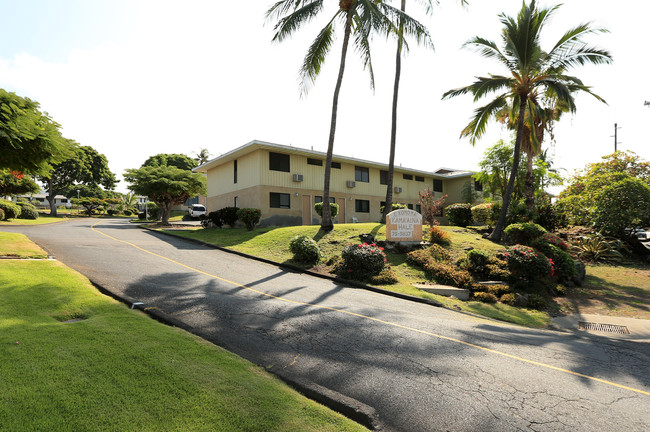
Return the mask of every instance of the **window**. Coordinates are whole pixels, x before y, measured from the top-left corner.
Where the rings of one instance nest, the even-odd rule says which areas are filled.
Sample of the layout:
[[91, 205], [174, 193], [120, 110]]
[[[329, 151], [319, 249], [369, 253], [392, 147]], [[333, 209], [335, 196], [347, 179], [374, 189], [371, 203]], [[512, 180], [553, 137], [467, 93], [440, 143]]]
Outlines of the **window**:
[[385, 185], [389, 184], [388, 183], [388, 171], [380, 170], [380, 184]]
[[369, 168], [365, 167], [363, 167], [355, 166], [355, 181], [364, 182], [369, 182]]
[[290, 194], [284, 193], [276, 193], [270, 192], [270, 208], [281, 208], [290, 209]]
[[331, 168], [340, 169], [341, 169], [341, 163], [339, 162], [331, 162]]
[[234, 207], [238, 208], [239, 207], [239, 203], [238, 196], [235, 196], [234, 199]]
[[323, 166], [323, 161], [319, 159], [307, 158], [307, 162], [309, 165], [322, 166]]
[[356, 212], [365, 213], [369, 213], [369, 200], [355, 200], [355, 210]]
[[422, 176], [415, 176], [415, 181], [422, 182], [424, 182], [424, 177]]
[[408, 204], [407, 207], [408, 209], [413, 210], [413, 204]]
[[234, 160], [234, 183], [236, 184], [238, 180], [238, 169], [237, 160]]
[[285, 172], [290, 172], [290, 156], [286, 154], [283, 154], [271, 152], [269, 154], [269, 169], [271, 170]]
[[443, 184], [442, 180], [433, 179], [433, 191], [436, 192], [443, 192]]
[[67, 203], [68, 201], [68, 199], [67, 198], [64, 198], [60, 199], [60, 202], [63, 203]]
[[422, 213], [421, 205], [420, 204], [416, 204], [415, 209], [418, 213]]
[[335, 203], [335, 199], [334, 197], [330, 197], [329, 199], [330, 203]]
[[479, 191], [483, 191], [483, 186], [481, 182], [477, 180], [474, 181], [475, 190], [481, 192]]
[[413, 180], [413, 176], [410, 174], [403, 174], [403, 179], [406, 180]]
[[323, 197], [321, 196], [315, 196], [315, 203], [323, 202]]

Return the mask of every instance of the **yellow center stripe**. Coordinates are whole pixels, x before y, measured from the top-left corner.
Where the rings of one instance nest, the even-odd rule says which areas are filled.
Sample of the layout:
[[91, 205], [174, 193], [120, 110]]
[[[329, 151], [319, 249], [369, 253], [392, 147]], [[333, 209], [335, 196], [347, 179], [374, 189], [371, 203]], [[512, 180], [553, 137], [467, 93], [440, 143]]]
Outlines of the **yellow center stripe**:
[[200, 270], [142, 248], [132, 243], [118, 239], [95, 229], [99, 222], [90, 227], [92, 230], [98, 233], [118, 242], [124, 243], [144, 252], [150, 254], [206, 276], [223, 281], [270, 298], [301, 305], [309, 306], [362, 318], [394, 327], [434, 337], [467, 346], [487, 352], [545, 368], [576, 376], [634, 392], [650, 396], [650, 392], [645, 391], [622, 385], [609, 381], [576, 372], [566, 369], [531, 360], [478, 345], [457, 339], [383, 320], [365, 315], [326, 306], [299, 301], [277, 296], [261, 291], [249, 287]]

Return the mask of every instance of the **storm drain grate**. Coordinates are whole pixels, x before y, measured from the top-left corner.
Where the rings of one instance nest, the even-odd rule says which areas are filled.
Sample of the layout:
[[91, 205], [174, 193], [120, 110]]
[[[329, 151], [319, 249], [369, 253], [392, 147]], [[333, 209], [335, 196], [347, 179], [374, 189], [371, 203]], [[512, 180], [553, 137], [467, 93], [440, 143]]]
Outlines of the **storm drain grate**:
[[595, 331], [606, 332], [622, 334], [630, 334], [629, 329], [625, 326], [615, 325], [609, 324], [605, 324], [586, 322], [581, 321], [578, 323], [578, 327], [580, 330]]

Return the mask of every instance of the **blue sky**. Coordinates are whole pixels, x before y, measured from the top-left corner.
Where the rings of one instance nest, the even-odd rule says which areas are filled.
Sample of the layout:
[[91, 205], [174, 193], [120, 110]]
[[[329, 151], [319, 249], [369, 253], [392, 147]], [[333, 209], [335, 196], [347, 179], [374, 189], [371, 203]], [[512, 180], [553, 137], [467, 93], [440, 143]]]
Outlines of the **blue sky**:
[[[64, 135], [107, 155], [112, 170], [121, 176], [124, 169], [138, 167], [152, 154], [178, 152], [190, 155], [206, 147], [215, 157], [254, 139], [326, 151], [331, 101], [341, 47], [339, 37], [319, 78], [305, 97], [299, 97], [298, 72], [303, 56], [323, 22], [316, 22], [280, 45], [271, 43], [272, 25], [265, 23], [264, 14], [273, 1], [228, 2], [201, 0], [184, 1], [116, 0], [0, 0], [3, 24], [0, 28], [0, 87], [34, 99], [61, 124]], [[436, 52], [414, 46], [404, 60], [399, 111], [397, 163], [410, 168], [433, 171], [440, 166], [475, 170], [485, 148], [510, 134], [498, 125], [491, 126], [485, 138], [474, 147], [458, 136], [476, 107], [469, 96], [441, 102], [444, 91], [471, 83], [477, 75], [504, 73], [499, 66], [459, 46], [476, 34], [497, 41], [500, 29], [497, 13], [517, 14], [521, 4], [520, 0], [473, 1], [464, 9], [455, 0], [443, 0], [432, 17], [423, 16], [413, 1], [408, 3], [412, 13], [430, 28]], [[589, 20], [612, 31], [589, 39], [593, 44], [610, 50], [615, 59], [614, 65], [578, 68], [573, 72], [610, 103], [606, 106], [587, 96], [578, 97], [578, 114], [564, 117], [556, 129], [556, 143], [548, 143], [556, 165], [570, 172], [613, 151], [614, 122], [619, 124], [619, 149], [632, 150], [650, 161], [650, 144], [645, 130], [650, 118], [650, 108], [642, 105], [650, 96], [650, 83], [638, 77], [647, 73], [649, 60], [639, 51], [650, 11], [650, 1], [629, 0], [615, 4], [605, 0], [566, 0], [549, 25], [546, 46], [568, 28]], [[376, 77], [376, 91], [370, 91], [367, 74], [351, 51], [342, 88], [335, 153], [381, 162], [388, 160], [391, 97], [394, 63], [394, 42], [375, 37], [372, 54]]]

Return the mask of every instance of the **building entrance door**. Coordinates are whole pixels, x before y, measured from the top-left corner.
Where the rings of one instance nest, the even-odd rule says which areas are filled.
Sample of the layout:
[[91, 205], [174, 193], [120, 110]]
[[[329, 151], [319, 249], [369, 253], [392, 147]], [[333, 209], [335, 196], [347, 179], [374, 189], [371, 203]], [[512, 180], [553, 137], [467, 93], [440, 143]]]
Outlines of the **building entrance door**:
[[312, 199], [311, 195], [302, 195], [302, 225], [312, 225]]
[[346, 199], [344, 198], [336, 198], [336, 202], [339, 206], [339, 210], [337, 220], [338, 218], [339, 223], [346, 223], [347, 219], [346, 218]]

